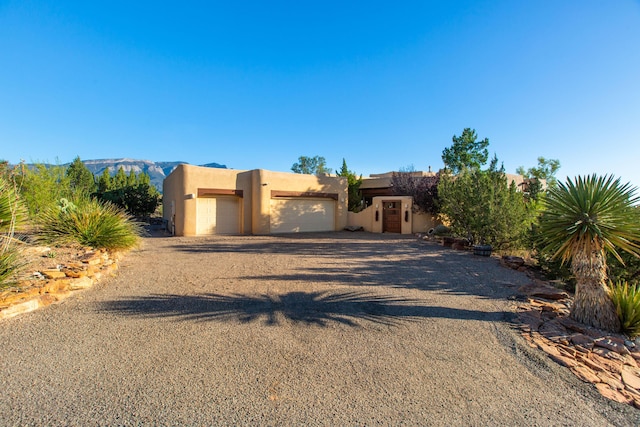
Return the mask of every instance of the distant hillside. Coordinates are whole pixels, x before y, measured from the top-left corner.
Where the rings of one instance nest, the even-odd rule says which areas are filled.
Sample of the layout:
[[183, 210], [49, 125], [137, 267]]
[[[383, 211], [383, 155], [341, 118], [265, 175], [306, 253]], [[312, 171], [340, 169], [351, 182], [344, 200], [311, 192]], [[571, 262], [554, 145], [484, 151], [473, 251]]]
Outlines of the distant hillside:
[[[165, 177], [171, 173], [179, 164], [188, 164], [187, 162], [179, 161], [155, 162], [147, 160], [142, 160], [123, 158], [121, 159], [108, 159], [88, 160], [82, 161], [86, 166], [94, 175], [98, 175], [102, 174], [104, 170], [108, 168], [111, 174], [114, 175], [121, 166], [127, 175], [132, 170], [136, 173], [145, 172], [151, 177], [151, 183], [162, 192], [162, 183]], [[201, 166], [216, 168], [226, 168], [226, 165], [222, 165], [217, 163], [209, 163]]]
[[[82, 161], [85, 165], [94, 175], [98, 176], [102, 174], [105, 169], [108, 169], [113, 176], [121, 166], [127, 175], [132, 169], [135, 173], [146, 172], [150, 177], [151, 183], [160, 191], [162, 191], [162, 185], [164, 178], [168, 175], [180, 164], [188, 164], [188, 162], [179, 161], [157, 162], [146, 160], [141, 160], [125, 158], [118, 159], [108, 159], [86, 160]], [[227, 166], [216, 163], [209, 163], [201, 166], [216, 168], [227, 168]], [[67, 166], [71, 163], [67, 163], [60, 166]]]

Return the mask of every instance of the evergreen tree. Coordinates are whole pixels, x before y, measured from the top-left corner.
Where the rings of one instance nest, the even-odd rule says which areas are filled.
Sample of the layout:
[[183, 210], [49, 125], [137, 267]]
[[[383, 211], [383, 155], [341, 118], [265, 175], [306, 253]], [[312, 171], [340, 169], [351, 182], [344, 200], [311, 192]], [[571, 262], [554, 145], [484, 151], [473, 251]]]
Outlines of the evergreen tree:
[[127, 177], [122, 166], [120, 166], [117, 171], [117, 172], [113, 178], [113, 185], [114, 189], [122, 189], [126, 187], [127, 185]]
[[126, 185], [129, 186], [133, 186], [136, 184], [137, 180], [136, 174], [132, 167], [127, 177], [127, 181]]
[[459, 137], [454, 135], [452, 139], [453, 143], [450, 147], [443, 149], [442, 158], [446, 168], [454, 174], [460, 173], [463, 169], [479, 169], [488, 161], [488, 150], [489, 140], [486, 138], [478, 142], [475, 130], [469, 128], [465, 128]]
[[154, 213], [160, 201], [160, 195], [156, 188], [151, 184], [150, 176], [144, 172], [137, 174], [132, 170], [127, 176], [121, 166], [114, 177], [111, 177], [108, 169], [104, 170], [98, 181], [98, 190], [96, 194], [97, 198], [101, 200], [110, 202], [124, 209], [131, 215], [135, 217], [147, 217]]
[[449, 222], [452, 230], [455, 234], [469, 239], [471, 244], [490, 244], [496, 248], [517, 247], [522, 245], [529, 229], [532, 220], [522, 193], [518, 192], [514, 182], [508, 183], [503, 167], [497, 168], [497, 160], [495, 156], [487, 170], [465, 168], [455, 177], [448, 173], [443, 175], [438, 188], [441, 212]]
[[96, 191], [96, 185], [94, 176], [81, 160], [78, 155], [66, 169], [66, 175], [69, 181], [69, 184], [72, 194], [77, 197], [87, 197]]
[[346, 163], [346, 161], [343, 157], [343, 163], [339, 173], [336, 175], [342, 177], [346, 177], [348, 182], [348, 210], [354, 212], [361, 210], [362, 206], [362, 197], [359, 190], [360, 186], [362, 183], [362, 175], [358, 178], [354, 172], [349, 170]]
[[100, 194], [104, 193], [112, 189], [113, 185], [111, 175], [108, 167], [103, 170], [103, 171], [98, 179], [97, 186], [97, 192]]
[[305, 156], [300, 156], [297, 163], [293, 163], [291, 170], [296, 173], [303, 174], [312, 174], [318, 175], [329, 174], [333, 171], [329, 168], [326, 168], [326, 160], [324, 157], [320, 156], [309, 157]]

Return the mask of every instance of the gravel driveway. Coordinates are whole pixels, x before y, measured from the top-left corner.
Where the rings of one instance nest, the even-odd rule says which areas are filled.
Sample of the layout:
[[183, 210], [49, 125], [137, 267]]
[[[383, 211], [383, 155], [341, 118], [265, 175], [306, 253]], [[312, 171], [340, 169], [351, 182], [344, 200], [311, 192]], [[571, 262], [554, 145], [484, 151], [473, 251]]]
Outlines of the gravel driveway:
[[332, 425], [591, 425], [639, 425], [639, 411], [607, 400], [537, 350], [532, 350], [512, 327], [511, 297], [519, 285], [529, 282], [526, 275], [499, 266], [498, 261], [417, 241], [414, 237], [345, 232], [274, 237], [146, 238], [144, 248], [126, 255], [116, 276], [59, 304], [19, 317], [0, 322], [1, 366], [0, 425]]

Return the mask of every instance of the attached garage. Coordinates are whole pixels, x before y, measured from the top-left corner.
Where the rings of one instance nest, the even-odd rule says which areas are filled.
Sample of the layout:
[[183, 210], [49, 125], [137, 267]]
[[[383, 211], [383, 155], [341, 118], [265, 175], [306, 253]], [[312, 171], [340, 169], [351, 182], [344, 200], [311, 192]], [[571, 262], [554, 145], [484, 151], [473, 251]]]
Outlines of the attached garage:
[[240, 198], [232, 196], [217, 196], [213, 197], [197, 197], [197, 211], [196, 234], [201, 235], [224, 234], [238, 234], [241, 232], [240, 225], [241, 214], [240, 203]]
[[268, 171], [261, 169], [246, 171], [204, 167], [181, 164], [164, 180], [163, 189], [164, 216], [168, 229], [177, 236], [216, 235], [241, 235], [245, 234], [266, 235], [273, 233], [320, 232], [342, 230], [347, 224], [347, 179], [343, 177], [321, 176]]
[[335, 230], [335, 217], [336, 201], [329, 198], [294, 198], [272, 198], [270, 205], [271, 210], [270, 221], [270, 227], [271, 233], [284, 233], [307, 232], [330, 231]]

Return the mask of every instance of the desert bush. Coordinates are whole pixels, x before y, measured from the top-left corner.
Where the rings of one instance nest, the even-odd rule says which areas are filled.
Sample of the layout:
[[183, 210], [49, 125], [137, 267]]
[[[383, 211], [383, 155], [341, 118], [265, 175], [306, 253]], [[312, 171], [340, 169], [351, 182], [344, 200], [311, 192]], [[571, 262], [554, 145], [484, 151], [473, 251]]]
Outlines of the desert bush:
[[22, 180], [21, 196], [25, 203], [31, 218], [35, 218], [41, 213], [55, 206], [58, 200], [62, 198], [70, 198], [72, 194], [69, 177], [66, 174], [66, 167], [58, 165], [47, 165], [39, 163], [34, 165], [30, 168], [24, 168], [22, 174], [21, 180]]
[[0, 266], [0, 289], [12, 284], [15, 276], [25, 264], [20, 256], [20, 254], [14, 243], [14, 235], [16, 227], [25, 217], [25, 212], [19, 198], [16, 182], [12, 174], [6, 174], [0, 177], [0, 234]]
[[65, 200], [61, 200], [58, 206], [45, 210], [39, 218], [40, 236], [45, 242], [57, 244], [71, 244], [75, 243], [93, 248], [116, 249], [128, 249], [136, 246], [142, 233], [142, 227], [121, 209], [109, 203], [104, 203], [94, 199], [81, 199], [70, 203]]
[[640, 286], [636, 285], [631, 285], [625, 281], [621, 281], [614, 283], [610, 283], [609, 289], [609, 294], [616, 308], [617, 314], [620, 320], [622, 332], [633, 338], [640, 335]]
[[450, 228], [444, 225], [441, 224], [437, 225], [433, 228], [433, 235], [436, 236], [448, 236], [452, 233], [451, 232]]

